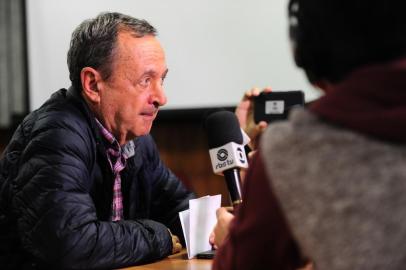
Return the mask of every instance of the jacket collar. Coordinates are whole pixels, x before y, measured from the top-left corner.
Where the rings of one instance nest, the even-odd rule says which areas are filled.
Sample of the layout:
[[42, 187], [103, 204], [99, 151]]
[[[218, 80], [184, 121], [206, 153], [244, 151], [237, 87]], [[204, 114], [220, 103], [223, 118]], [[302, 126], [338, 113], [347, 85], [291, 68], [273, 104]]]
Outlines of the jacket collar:
[[70, 86], [67, 91], [67, 95], [80, 109], [85, 116], [87, 121], [88, 122], [95, 137], [97, 142], [101, 142], [102, 140], [101, 134], [98, 130], [97, 124], [93, 113], [90, 109], [83, 97], [81, 95], [79, 91], [72, 86]]
[[[99, 151], [105, 153], [105, 148], [103, 142], [103, 137], [101, 133], [95, 118], [94, 113], [90, 109], [88, 105], [84, 99], [81, 95], [79, 91], [72, 86], [70, 86], [67, 91], [68, 96], [80, 109], [85, 115], [86, 119], [90, 126], [94, 136], [96, 140], [97, 147]], [[123, 150], [126, 154], [128, 159], [134, 156], [137, 143], [137, 139], [128, 142], [124, 147], [123, 145]]]

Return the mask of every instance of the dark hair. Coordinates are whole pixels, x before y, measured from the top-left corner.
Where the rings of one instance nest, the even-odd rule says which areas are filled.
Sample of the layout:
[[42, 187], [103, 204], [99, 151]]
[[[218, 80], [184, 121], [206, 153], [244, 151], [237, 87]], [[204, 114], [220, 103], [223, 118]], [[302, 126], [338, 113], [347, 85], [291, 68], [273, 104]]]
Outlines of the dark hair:
[[406, 1], [400, 0], [387, 0], [383, 1], [373, 0], [290, 0], [288, 9], [290, 20], [290, 35], [294, 50], [294, 57], [297, 65], [305, 70], [308, 78], [312, 83], [324, 78], [332, 82], [340, 81], [350, 72], [356, 68], [365, 65], [377, 63], [383, 63], [406, 55], [406, 18], [405, 13]]
[[79, 25], [73, 32], [67, 57], [67, 61], [70, 74], [70, 79], [74, 88], [79, 92], [82, 90], [80, 76], [81, 70], [85, 67], [91, 67], [100, 71], [104, 79], [108, 79], [112, 72], [111, 66], [114, 56], [114, 50], [116, 46], [117, 35], [121, 31], [127, 31], [132, 33], [137, 37], [142, 37], [148, 35], [156, 36], [156, 29], [146, 21], [134, 18], [123, 14], [106, 12], [99, 14], [96, 18], [86, 20]]

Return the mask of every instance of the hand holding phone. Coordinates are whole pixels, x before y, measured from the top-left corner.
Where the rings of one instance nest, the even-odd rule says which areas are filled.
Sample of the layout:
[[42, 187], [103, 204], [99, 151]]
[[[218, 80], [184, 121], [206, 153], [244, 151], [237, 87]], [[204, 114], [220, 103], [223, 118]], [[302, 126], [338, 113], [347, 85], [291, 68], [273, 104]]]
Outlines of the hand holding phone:
[[268, 123], [278, 120], [282, 120], [287, 119], [290, 109], [297, 106], [304, 107], [304, 92], [300, 90], [295, 90], [293, 91], [281, 91], [263, 92], [259, 95], [254, 98], [254, 119], [255, 123], [259, 123], [260, 121], [264, 121]]

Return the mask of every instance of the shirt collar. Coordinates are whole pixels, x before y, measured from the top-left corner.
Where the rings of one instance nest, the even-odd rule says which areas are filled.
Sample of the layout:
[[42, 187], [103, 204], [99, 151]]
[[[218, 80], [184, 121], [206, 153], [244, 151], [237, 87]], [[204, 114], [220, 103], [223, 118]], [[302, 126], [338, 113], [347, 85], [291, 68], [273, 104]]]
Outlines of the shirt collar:
[[133, 141], [134, 140], [131, 140], [121, 147], [116, 139], [113, 134], [106, 129], [96, 117], [95, 120], [100, 132], [105, 139], [109, 145], [109, 147], [121, 152], [125, 159], [127, 159], [135, 155], [135, 145]]

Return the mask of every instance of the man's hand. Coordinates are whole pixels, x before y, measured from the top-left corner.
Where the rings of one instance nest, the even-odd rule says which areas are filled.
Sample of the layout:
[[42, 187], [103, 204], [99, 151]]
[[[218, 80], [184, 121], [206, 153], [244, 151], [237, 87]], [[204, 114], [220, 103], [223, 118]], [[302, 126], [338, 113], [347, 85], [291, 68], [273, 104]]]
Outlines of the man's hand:
[[[250, 145], [251, 149], [255, 150], [257, 148], [257, 144], [259, 136], [267, 127], [267, 122], [262, 121], [256, 125], [253, 116], [254, 112], [253, 107], [254, 109], [253, 98], [261, 93], [258, 88], [253, 88], [247, 91], [246, 91], [242, 99], [238, 105], [235, 112], [240, 124], [240, 126], [247, 134], [251, 140]], [[272, 88], [268, 87], [263, 90], [263, 92], [270, 92]]]
[[230, 213], [228, 208], [222, 207], [218, 209], [217, 209], [216, 213], [217, 217], [217, 222], [212, 233], [211, 233], [209, 241], [216, 249], [223, 243], [225, 238], [228, 236], [229, 228], [230, 224], [234, 217], [234, 215]]
[[168, 228], [168, 230], [171, 236], [172, 240], [172, 254], [179, 253], [181, 251], [182, 247], [182, 246], [179, 239], [175, 234], [174, 236]]

